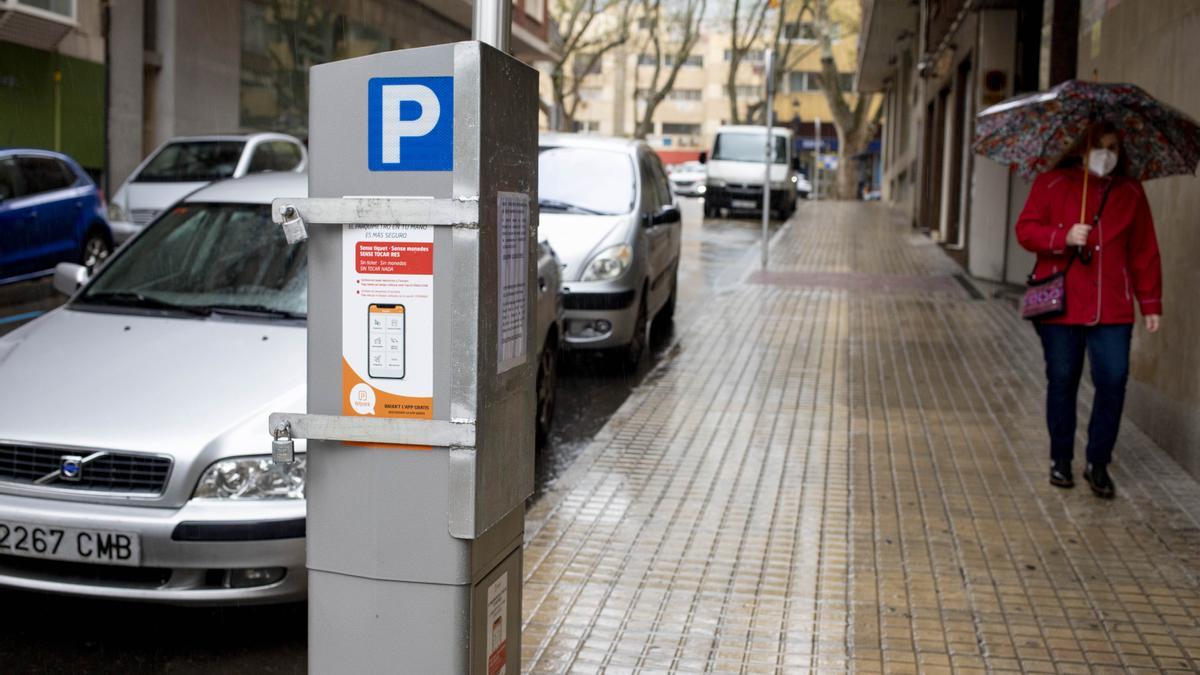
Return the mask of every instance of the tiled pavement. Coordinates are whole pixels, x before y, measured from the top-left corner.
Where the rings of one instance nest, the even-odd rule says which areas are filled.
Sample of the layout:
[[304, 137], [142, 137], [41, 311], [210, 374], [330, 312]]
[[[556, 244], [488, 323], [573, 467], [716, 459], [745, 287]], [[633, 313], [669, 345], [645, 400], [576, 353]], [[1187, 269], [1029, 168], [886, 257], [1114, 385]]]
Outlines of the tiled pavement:
[[912, 233], [879, 204], [807, 204], [775, 241], [769, 275], [753, 274], [680, 329], [679, 346], [638, 388], [566, 475], [528, 514], [522, 659], [529, 672], [715, 671], [732, 672], [1014, 670], [1049, 672], [1200, 670], [1200, 486], [1131, 425], [1125, 424], [1114, 470], [1119, 495], [1112, 503], [1094, 499], [1084, 484], [1068, 492], [1048, 486], [1039, 348], [1032, 331], [1004, 301], [975, 298], [953, 275], [959, 271], [928, 239]]

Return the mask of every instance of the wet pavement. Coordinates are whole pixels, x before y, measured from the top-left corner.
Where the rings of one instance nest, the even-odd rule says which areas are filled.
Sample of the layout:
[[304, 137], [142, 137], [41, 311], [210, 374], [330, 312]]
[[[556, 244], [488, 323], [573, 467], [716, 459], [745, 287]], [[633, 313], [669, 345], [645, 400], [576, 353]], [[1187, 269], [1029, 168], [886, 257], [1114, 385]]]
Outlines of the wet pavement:
[[[1007, 300], [984, 300], [940, 249], [877, 204], [823, 203], [807, 209], [778, 237], [769, 274], [758, 273], [706, 299], [688, 326], [677, 329], [678, 348], [653, 369], [553, 487], [528, 511], [522, 659], [528, 672], [944, 672], [1200, 671], [1200, 485], [1134, 427], [1125, 423], [1113, 471], [1119, 497], [1102, 502], [1082, 486], [1066, 491], [1048, 485], [1039, 349], [1033, 332]], [[1081, 420], [1092, 391], [1082, 387]]]
[[66, 298], [52, 289], [50, 276], [32, 280], [0, 285], [0, 335], [7, 333], [62, 304]]
[[[547, 447], [538, 450], [534, 502], [551, 487], [653, 367], [681, 347], [677, 337], [701, 313], [706, 299], [723, 292], [738, 283], [753, 259], [758, 261], [762, 221], [759, 217], [703, 219], [703, 203], [700, 199], [680, 198], [683, 219], [679, 292], [675, 321], [671, 323], [658, 322], [652, 326], [651, 354], [633, 374], [625, 374], [611, 358], [590, 351], [564, 355], [558, 382], [555, 421]], [[773, 220], [769, 231], [776, 232], [782, 223]]]

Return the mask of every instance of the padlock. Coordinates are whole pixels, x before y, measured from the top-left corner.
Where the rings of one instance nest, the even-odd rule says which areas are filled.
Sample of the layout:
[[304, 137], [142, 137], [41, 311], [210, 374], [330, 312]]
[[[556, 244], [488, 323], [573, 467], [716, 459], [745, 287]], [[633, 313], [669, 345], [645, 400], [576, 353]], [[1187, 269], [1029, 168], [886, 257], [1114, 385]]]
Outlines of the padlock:
[[299, 214], [298, 210], [292, 205], [287, 205], [282, 208], [282, 215], [284, 219], [282, 225], [282, 229], [286, 240], [289, 245], [298, 243], [307, 239], [307, 232], [303, 221]]
[[295, 445], [293, 440], [290, 435], [290, 424], [285, 423], [275, 429], [273, 434], [272, 449], [272, 458], [275, 464], [292, 464], [295, 460]]

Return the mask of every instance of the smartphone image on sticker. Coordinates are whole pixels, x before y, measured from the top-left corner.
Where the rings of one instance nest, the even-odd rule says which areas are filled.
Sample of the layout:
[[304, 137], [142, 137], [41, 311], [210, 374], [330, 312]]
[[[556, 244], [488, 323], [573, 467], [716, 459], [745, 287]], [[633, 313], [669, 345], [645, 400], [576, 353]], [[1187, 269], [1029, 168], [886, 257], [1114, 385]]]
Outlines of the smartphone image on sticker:
[[406, 312], [403, 304], [381, 304], [371, 303], [368, 308], [368, 374], [370, 378], [401, 379], [405, 378]]

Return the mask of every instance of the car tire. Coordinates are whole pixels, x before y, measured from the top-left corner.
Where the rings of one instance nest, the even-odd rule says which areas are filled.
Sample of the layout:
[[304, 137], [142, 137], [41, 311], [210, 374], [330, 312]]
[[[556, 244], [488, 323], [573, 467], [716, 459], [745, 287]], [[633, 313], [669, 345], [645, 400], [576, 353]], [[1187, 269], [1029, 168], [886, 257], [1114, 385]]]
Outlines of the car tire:
[[536, 444], [538, 448], [544, 447], [548, 440], [551, 432], [556, 401], [556, 395], [558, 360], [558, 343], [556, 335], [550, 334], [546, 339], [545, 345], [539, 358], [536, 385], [536, 416], [535, 420]]
[[111, 242], [102, 232], [96, 231], [90, 231], [85, 239], [81, 251], [81, 264], [90, 270], [94, 269], [98, 265], [106, 259], [111, 253], [113, 249]]
[[676, 268], [672, 275], [672, 284], [670, 294], [666, 302], [659, 311], [656, 317], [656, 321], [667, 323], [673, 321], [677, 302], [678, 280], [678, 268], [676, 264]]
[[705, 218], [713, 218], [716, 214], [716, 209], [714, 205], [711, 204], [712, 200], [708, 198], [705, 198], [704, 206], [703, 211]]
[[622, 354], [622, 364], [624, 372], [631, 373], [637, 370], [648, 343], [648, 324], [646, 290], [644, 285], [638, 307], [638, 311], [635, 320], [633, 335], [629, 344], [624, 347]]

